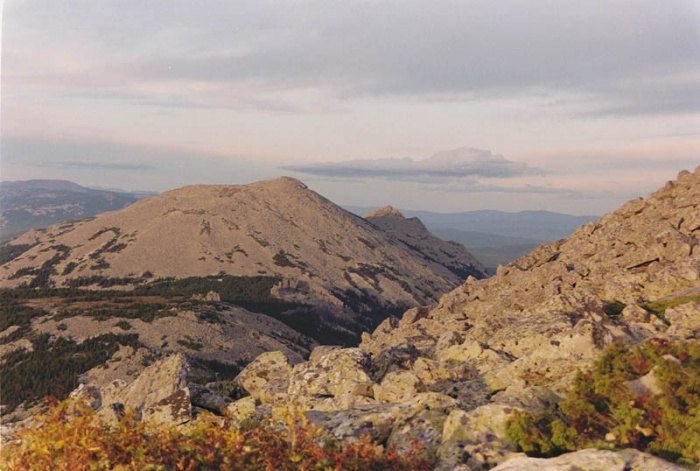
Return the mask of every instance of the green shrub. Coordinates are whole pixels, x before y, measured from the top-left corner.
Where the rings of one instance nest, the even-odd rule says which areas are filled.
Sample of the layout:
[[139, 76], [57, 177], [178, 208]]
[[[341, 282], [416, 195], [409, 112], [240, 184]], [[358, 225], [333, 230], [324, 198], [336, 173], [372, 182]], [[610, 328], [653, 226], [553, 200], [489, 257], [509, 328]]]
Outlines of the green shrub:
[[[567, 451], [589, 447], [633, 447], [681, 464], [696, 465], [700, 462], [700, 346], [697, 342], [672, 344], [664, 340], [652, 339], [641, 346], [631, 349], [620, 344], [614, 344], [604, 351], [592, 370], [578, 373], [565, 400], [556, 407], [544, 413], [516, 413], [506, 424], [507, 436], [523, 451], [534, 456], [551, 456]], [[625, 383], [650, 373], [652, 369], [661, 393], [636, 395]]]

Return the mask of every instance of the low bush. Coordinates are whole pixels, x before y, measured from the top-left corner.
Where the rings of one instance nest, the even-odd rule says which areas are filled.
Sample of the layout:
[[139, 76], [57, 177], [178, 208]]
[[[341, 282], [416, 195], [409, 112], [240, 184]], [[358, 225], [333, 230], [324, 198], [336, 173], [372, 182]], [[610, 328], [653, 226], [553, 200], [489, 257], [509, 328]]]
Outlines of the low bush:
[[339, 442], [309, 422], [301, 414], [290, 414], [284, 423], [263, 423], [248, 427], [239, 426], [234, 418], [222, 418], [202, 413], [194, 422], [183, 428], [162, 425], [158, 426], [137, 421], [133, 412], [129, 410], [119, 422], [111, 426], [102, 422], [93, 410], [83, 403], [62, 402], [53, 406], [47, 414], [40, 417], [38, 427], [25, 428], [19, 432], [19, 440], [3, 448], [0, 463], [0, 470], [48, 469], [77, 471], [117, 469], [238, 470], [429, 470], [429, 462], [421, 457], [422, 448], [417, 444], [408, 453], [400, 454], [392, 447], [384, 448], [365, 436], [354, 442]]
[[[578, 373], [565, 400], [547, 412], [537, 414], [525, 412], [516, 413], [507, 423], [507, 436], [523, 451], [534, 456], [551, 456], [581, 448], [598, 447], [606, 448], [633, 447], [681, 464], [696, 465], [700, 463], [700, 346], [697, 342], [672, 344], [664, 340], [652, 339], [642, 345], [631, 349], [620, 344], [613, 344], [603, 352], [592, 371]], [[651, 371], [659, 391], [640, 394], [632, 391], [627, 382], [648, 375]]]

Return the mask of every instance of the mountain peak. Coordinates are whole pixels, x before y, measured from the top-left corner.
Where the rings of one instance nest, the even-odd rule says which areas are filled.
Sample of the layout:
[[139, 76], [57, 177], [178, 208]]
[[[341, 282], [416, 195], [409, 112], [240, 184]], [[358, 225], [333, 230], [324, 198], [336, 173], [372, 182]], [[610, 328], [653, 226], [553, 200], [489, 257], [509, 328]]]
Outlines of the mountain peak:
[[390, 205], [388, 205], [383, 207], [376, 210], [369, 212], [362, 217], [366, 219], [368, 218], [387, 217], [387, 216], [392, 217], [404, 218], [404, 215], [398, 210]]

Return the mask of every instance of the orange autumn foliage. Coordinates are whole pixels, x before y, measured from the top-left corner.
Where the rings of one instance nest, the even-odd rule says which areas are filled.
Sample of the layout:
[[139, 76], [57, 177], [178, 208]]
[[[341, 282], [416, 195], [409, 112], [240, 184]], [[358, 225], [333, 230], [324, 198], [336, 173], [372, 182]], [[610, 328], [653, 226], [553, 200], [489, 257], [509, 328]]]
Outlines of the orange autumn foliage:
[[115, 425], [106, 425], [89, 406], [82, 402], [74, 403], [66, 401], [53, 405], [48, 413], [38, 418], [37, 425], [22, 429], [12, 443], [3, 447], [0, 457], [0, 470], [145, 470], [295, 470], [428, 470], [430, 463], [421, 457], [421, 448], [418, 444], [406, 453], [399, 453], [391, 446], [386, 448], [373, 442], [367, 435], [354, 442], [340, 442], [312, 424], [302, 414], [290, 414], [284, 423], [266, 422], [246, 427], [239, 425], [234, 418], [203, 414], [192, 423], [180, 428], [173, 426], [156, 426], [138, 421], [132, 411], [128, 413]]

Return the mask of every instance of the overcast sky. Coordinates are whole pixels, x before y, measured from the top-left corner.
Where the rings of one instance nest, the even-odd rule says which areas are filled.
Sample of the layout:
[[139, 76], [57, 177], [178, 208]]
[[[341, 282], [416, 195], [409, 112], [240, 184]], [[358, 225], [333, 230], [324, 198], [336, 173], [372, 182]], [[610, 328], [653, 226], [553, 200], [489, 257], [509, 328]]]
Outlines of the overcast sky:
[[634, 197], [653, 191], [680, 171], [700, 166], [700, 3], [696, 0], [461, 0], [268, 1], [264, 0], [5, 0], [2, 18], [2, 141], [0, 164], [1, 179], [61, 178], [92, 186], [159, 191], [195, 183], [245, 183], [290, 174], [340, 205], [392, 206], [440, 211], [545, 209], [576, 214], [603, 214]]

